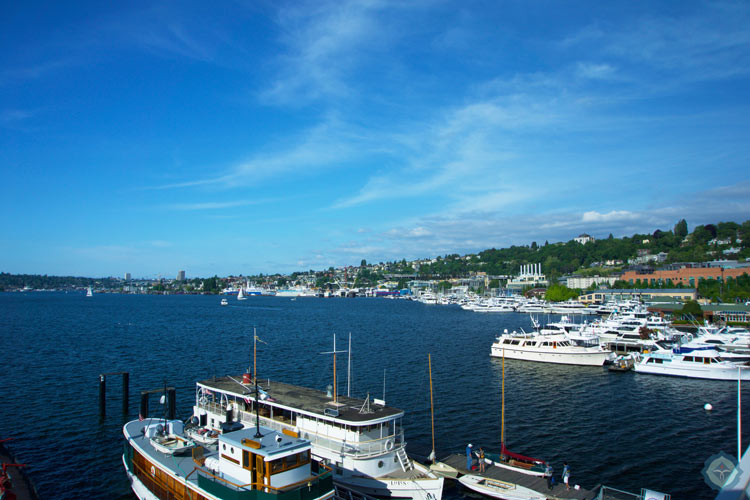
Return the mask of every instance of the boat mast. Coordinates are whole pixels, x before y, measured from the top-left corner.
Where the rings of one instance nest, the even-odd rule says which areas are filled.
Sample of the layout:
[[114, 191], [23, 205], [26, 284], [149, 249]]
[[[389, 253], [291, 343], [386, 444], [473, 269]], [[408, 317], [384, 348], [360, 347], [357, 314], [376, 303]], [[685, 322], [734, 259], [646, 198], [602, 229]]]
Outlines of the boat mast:
[[253, 380], [257, 380], [256, 362], [257, 340], [256, 328], [254, 326], [254, 330], [253, 359]]
[[436, 456], [435, 451], [435, 438], [434, 417], [433, 394], [432, 382], [431, 369], [431, 356], [429, 352], [428, 355], [429, 378], [430, 386], [430, 391], [431, 413], [432, 442], [432, 451], [430, 457], [433, 463], [435, 463]]
[[504, 354], [504, 347], [502, 353], [502, 395], [501, 418], [501, 454], [504, 454], [505, 445], [504, 434], [504, 415], [505, 411], [504, 394], [504, 363], [505, 359]]
[[741, 444], [741, 379], [742, 371], [740, 367], [738, 367], [738, 412], [737, 416], [738, 428], [737, 432], [738, 452], [737, 456], [738, 464], [742, 458], [742, 454], [741, 453], [742, 449]]
[[349, 336], [348, 355], [347, 378], [347, 397], [350, 397], [350, 389], [351, 367], [351, 332], [349, 332]]
[[333, 351], [321, 353], [322, 354], [333, 354], [333, 402], [338, 404], [337, 397], [337, 383], [336, 354], [341, 353], [348, 352], [346, 351], [336, 351], [336, 336], [334, 333], [333, 340]]

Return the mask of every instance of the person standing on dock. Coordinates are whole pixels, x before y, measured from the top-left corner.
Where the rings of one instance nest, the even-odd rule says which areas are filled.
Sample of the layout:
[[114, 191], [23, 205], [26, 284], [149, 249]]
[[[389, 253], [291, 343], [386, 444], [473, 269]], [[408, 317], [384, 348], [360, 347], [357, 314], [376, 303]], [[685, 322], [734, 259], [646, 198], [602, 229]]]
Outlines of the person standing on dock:
[[469, 443], [466, 448], [467, 464], [467, 470], [470, 471], [472, 470], [472, 461], [473, 463], [472, 454], [472, 445], [473, 444]]
[[563, 481], [565, 485], [567, 490], [570, 490], [569, 481], [570, 472], [570, 468], [567, 463], [567, 462], [564, 463], [563, 474]]
[[550, 490], [553, 488], [554, 481], [553, 476], [553, 469], [551, 465], [547, 464], [545, 472], [545, 475], [547, 479], [547, 485]]
[[481, 446], [479, 452], [478, 456], [479, 464], [479, 469], [480, 473], [484, 473], [485, 471], [485, 456], [484, 451], [482, 447]]

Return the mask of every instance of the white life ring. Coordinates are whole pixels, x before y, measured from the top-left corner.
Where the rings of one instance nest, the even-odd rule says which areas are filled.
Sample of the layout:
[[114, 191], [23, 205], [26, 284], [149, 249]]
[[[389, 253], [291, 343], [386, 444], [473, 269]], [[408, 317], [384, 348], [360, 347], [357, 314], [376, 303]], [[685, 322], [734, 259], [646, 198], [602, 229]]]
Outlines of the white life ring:
[[394, 444], [393, 440], [389, 439], [388, 439], [385, 444], [385, 447], [386, 451], [390, 451], [393, 449], [394, 445]]
[[156, 470], [154, 465], [152, 465], [150, 471], [150, 472], [153, 478], [156, 474]]

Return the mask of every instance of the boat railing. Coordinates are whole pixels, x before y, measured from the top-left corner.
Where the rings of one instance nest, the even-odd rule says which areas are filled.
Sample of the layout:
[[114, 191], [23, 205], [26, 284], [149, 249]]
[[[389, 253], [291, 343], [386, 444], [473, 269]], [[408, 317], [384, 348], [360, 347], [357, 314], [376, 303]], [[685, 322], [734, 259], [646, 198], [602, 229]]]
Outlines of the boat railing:
[[[349, 442], [305, 430], [301, 433], [301, 437], [308, 440], [316, 447], [321, 447], [339, 454], [359, 458], [365, 458], [384, 454], [400, 447], [404, 444], [403, 431], [398, 427], [394, 435], [367, 441]], [[269, 417], [259, 416], [263, 426], [281, 431], [286, 430], [296, 431], [296, 426]], [[255, 425], [256, 416], [250, 412], [241, 411], [240, 420], [248, 427]]]

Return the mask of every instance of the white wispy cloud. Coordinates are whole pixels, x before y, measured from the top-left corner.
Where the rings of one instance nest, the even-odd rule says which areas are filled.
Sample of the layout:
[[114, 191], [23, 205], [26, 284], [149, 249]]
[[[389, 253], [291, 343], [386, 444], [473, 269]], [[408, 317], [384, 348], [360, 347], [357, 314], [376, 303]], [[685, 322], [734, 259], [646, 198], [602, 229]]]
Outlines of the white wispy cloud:
[[304, 3], [279, 9], [277, 19], [282, 35], [281, 42], [287, 51], [278, 58], [278, 76], [260, 96], [262, 101], [281, 103], [295, 103], [324, 96], [344, 97], [350, 90], [345, 76], [363, 55], [370, 40], [378, 34], [382, 41], [386, 36], [377, 25], [376, 14], [384, 2], [351, 0], [342, 2], [326, 2]]
[[638, 218], [638, 215], [630, 211], [624, 210], [614, 210], [607, 213], [602, 213], [595, 211], [588, 211], [583, 213], [581, 220], [583, 223], [598, 222], [605, 222], [610, 223], [615, 221], [632, 220]]
[[[328, 254], [340, 262], [354, 262], [361, 257], [376, 260], [386, 260], [420, 258], [453, 253], [472, 253], [486, 249], [545, 242], [568, 241], [584, 231], [602, 239], [611, 233], [618, 237], [641, 233], [650, 234], [657, 229], [670, 230], [678, 220], [685, 218], [691, 226], [720, 221], [742, 221], [750, 218], [750, 181], [697, 192], [688, 192], [664, 199], [658, 204], [603, 212], [595, 210], [581, 211], [526, 211], [509, 215], [496, 211], [434, 215], [415, 217], [377, 233], [364, 235], [360, 242], [351, 241], [327, 250]], [[359, 252], [357, 248], [365, 248], [367, 252]]]
[[267, 202], [262, 200], [237, 200], [233, 201], [205, 202], [181, 203], [166, 205], [166, 208], [175, 210], [192, 211], [215, 210], [245, 206], [256, 205]]
[[562, 46], [568, 49], [575, 47], [588, 49], [589, 53], [611, 58], [637, 65], [644, 65], [653, 69], [654, 73], [642, 72], [643, 78], [663, 79], [666, 75], [684, 81], [721, 79], [750, 72], [750, 10], [741, 2], [711, 2], [701, 4], [681, 15], [655, 17], [649, 16], [614, 26], [590, 25], [560, 42]]

